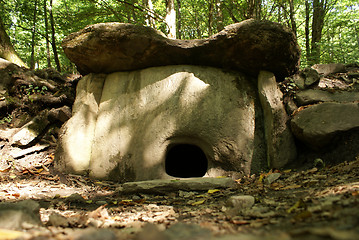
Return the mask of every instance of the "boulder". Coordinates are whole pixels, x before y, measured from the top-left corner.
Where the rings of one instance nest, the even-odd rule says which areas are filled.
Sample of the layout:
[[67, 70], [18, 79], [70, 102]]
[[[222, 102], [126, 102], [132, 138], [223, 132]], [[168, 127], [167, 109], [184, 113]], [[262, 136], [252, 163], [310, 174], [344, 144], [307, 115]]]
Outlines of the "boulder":
[[329, 143], [336, 134], [354, 129], [359, 127], [359, 106], [358, 102], [350, 103], [343, 103], [327, 102], [320, 104], [310, 106], [296, 113], [292, 119], [291, 122], [292, 131], [295, 136], [314, 149], [318, 149]]
[[350, 102], [359, 101], [359, 92], [337, 91], [333, 92], [329, 92], [324, 90], [316, 89], [309, 89], [307, 90], [301, 91], [296, 94], [296, 99], [297, 103], [301, 106], [320, 102]]
[[125, 182], [180, 177], [220, 176], [229, 171], [245, 173], [258, 172], [266, 162], [263, 139], [259, 138], [261, 129], [262, 119], [255, 118], [262, 112], [253, 81], [241, 73], [224, 71], [216, 68], [181, 65], [151, 68], [130, 72], [118, 72], [107, 75], [103, 74], [89, 74], [79, 81], [77, 88], [77, 95], [73, 108], [73, 115], [62, 127], [55, 160], [57, 170], [81, 174], [89, 173], [91, 177]]
[[88, 26], [78, 32], [71, 34], [63, 40], [62, 46], [65, 53], [71, 61], [75, 63], [78, 69], [82, 74], [95, 73], [108, 73], [141, 69], [157, 66], [176, 65], [182, 64], [210, 66], [241, 71], [252, 75], [256, 77], [260, 70], [267, 70], [273, 72], [280, 79], [290, 75], [297, 71], [300, 54], [300, 49], [291, 30], [277, 23], [250, 19], [242, 22], [230, 25], [220, 32], [206, 39], [187, 40], [169, 39], [159, 32], [149, 27], [122, 23], [102, 23]]
[[289, 126], [289, 118], [286, 112], [285, 107], [282, 101], [283, 95], [278, 86], [277, 85], [275, 77], [272, 73], [265, 71], [261, 71], [258, 77], [258, 89], [260, 101], [263, 109], [264, 116], [265, 136], [267, 148], [267, 158], [269, 166], [273, 168], [280, 168], [284, 166], [288, 163], [296, 159], [296, 146], [291, 132]]
[[346, 68], [344, 64], [338, 63], [334, 63], [330, 64], [316, 64], [311, 67], [316, 70], [319, 74], [327, 75], [335, 73], [344, 72]]
[[320, 76], [316, 70], [311, 68], [306, 68], [302, 70], [299, 73], [294, 75], [293, 78], [294, 82], [299, 89], [304, 89], [314, 84], [319, 82], [320, 78]]
[[42, 134], [50, 122], [48, 120], [48, 110], [43, 110], [39, 115], [34, 118], [29, 122], [22, 127], [21, 127], [19, 131], [12, 136], [11, 144], [22, 146], [26, 146], [33, 142], [36, 139]]
[[20, 230], [27, 226], [38, 226], [42, 225], [40, 217], [40, 212], [39, 214], [40, 207], [39, 203], [33, 200], [26, 200], [14, 203], [10, 202], [0, 202], [0, 226], [5, 229]]

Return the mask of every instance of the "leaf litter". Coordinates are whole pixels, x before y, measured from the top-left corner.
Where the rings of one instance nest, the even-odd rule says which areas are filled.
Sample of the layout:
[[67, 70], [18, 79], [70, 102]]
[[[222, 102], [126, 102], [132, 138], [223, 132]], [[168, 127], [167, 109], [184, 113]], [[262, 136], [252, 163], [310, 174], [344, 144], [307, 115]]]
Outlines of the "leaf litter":
[[[312, 168], [304, 171], [286, 170], [281, 171], [277, 170], [236, 179], [237, 187], [227, 189], [210, 189], [206, 191], [170, 191], [164, 194], [138, 193], [123, 195], [118, 191], [121, 185], [111, 182], [94, 180], [83, 176], [69, 175], [57, 175], [51, 172], [52, 165], [38, 166], [30, 171], [7, 170], [0, 173], [0, 201], [15, 204], [21, 200], [32, 199], [40, 204], [40, 217], [42, 225], [29, 228], [9, 230], [0, 228], [0, 239], [35, 239], [39, 237], [50, 239], [80, 239], [88, 234], [89, 229], [110, 231], [116, 239], [141, 239], [141, 236], [153, 234], [156, 238], [166, 236], [162, 239], [181, 239], [178, 234], [167, 235], [174, 231], [195, 231], [190, 226], [198, 226], [201, 230], [195, 239], [204, 239], [210, 232], [210, 239], [237, 239], [244, 236], [248, 239], [302, 239], [310, 237], [310, 239], [358, 239], [359, 233], [359, 157], [356, 160], [322, 168]], [[230, 206], [226, 203], [231, 196], [248, 196], [255, 198], [253, 206], [246, 208]], [[146, 227], [151, 223], [155, 228]]]

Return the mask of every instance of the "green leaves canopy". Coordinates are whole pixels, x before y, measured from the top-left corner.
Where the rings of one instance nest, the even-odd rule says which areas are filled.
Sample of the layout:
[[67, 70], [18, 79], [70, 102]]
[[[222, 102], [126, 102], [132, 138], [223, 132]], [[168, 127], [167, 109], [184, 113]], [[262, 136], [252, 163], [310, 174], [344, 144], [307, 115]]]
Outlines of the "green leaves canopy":
[[[184, 39], [205, 38], [219, 31], [225, 26], [251, 17], [280, 22], [296, 30], [298, 41], [302, 49], [302, 65], [307, 66], [306, 52], [305, 23], [305, 0], [199, 0], [174, 0], [177, 14], [177, 37]], [[59, 52], [60, 61], [65, 71], [75, 71], [74, 67], [62, 52], [60, 45], [63, 38], [72, 32], [78, 31], [87, 25], [102, 22], [126, 22], [145, 25], [150, 15], [157, 29], [166, 33], [166, 24], [164, 20], [166, 13], [166, 0], [152, 0], [153, 8], [149, 6], [149, 0], [53, 0], [53, 13], [55, 22], [56, 38], [56, 45]], [[359, 62], [359, 5], [357, 0], [347, 0], [341, 1], [331, 0], [319, 1], [330, 6], [326, 11], [320, 44], [320, 63], [340, 62], [345, 63]], [[31, 52], [32, 34], [35, 24], [35, 60], [39, 68], [47, 67], [46, 60], [45, 10], [42, 6], [45, 0], [38, 0], [37, 13], [37, 19], [34, 24], [33, 18], [36, 0], [0, 0], [0, 15], [4, 22], [7, 32], [10, 37], [15, 49], [26, 63], [30, 62]], [[311, 8], [308, 17], [313, 17], [313, 1], [307, 0]], [[308, 30], [312, 31], [310, 23]]]

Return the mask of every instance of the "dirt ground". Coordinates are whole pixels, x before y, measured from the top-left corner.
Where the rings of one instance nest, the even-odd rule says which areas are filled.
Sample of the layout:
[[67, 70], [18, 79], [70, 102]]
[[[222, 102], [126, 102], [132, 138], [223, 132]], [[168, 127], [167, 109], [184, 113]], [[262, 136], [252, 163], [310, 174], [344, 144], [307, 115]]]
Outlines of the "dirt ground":
[[[16, 202], [27, 199], [32, 199], [40, 204], [39, 210], [41, 221], [40, 225], [23, 226], [21, 230], [16, 231], [18, 239], [275, 239], [359, 239], [359, 157], [356, 160], [322, 168], [313, 168], [303, 171], [289, 170], [264, 173], [236, 180], [237, 186], [231, 189], [211, 189], [205, 192], [188, 192], [184, 191], [168, 192], [162, 195], [146, 193], [140, 193], [129, 195], [121, 195], [118, 190], [121, 185], [110, 182], [95, 181], [84, 177], [72, 175], [51, 175], [52, 164], [35, 167], [21, 173], [11, 169], [0, 174], [0, 202]], [[253, 196], [255, 200], [254, 206], [247, 208], [238, 208], [228, 205], [228, 199], [234, 195], [246, 195]], [[10, 233], [0, 231], [0, 239], [14, 239]], [[103, 237], [109, 233], [113, 238]]]

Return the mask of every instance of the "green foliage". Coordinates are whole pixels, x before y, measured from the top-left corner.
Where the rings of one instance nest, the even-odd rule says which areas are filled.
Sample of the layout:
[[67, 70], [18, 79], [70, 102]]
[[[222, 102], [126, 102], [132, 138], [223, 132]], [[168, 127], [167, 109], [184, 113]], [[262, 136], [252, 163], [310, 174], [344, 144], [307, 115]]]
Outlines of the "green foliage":
[[12, 119], [13, 119], [12, 115], [8, 114], [9, 115], [5, 117], [0, 120], [0, 124], [2, 124], [9, 123], [7, 124], [11, 123]]
[[30, 85], [26, 86], [22, 85], [24, 86], [20, 86], [22, 87], [20, 88], [25, 95], [29, 96], [33, 94], [40, 94], [44, 95], [48, 89], [47, 88], [46, 86], [42, 86], [41, 88], [38, 86]]
[[[52, 11], [54, 16], [56, 33], [56, 44], [59, 54], [59, 59], [66, 72], [75, 71], [75, 67], [66, 57], [61, 48], [61, 41], [69, 34], [79, 30], [88, 25], [101, 22], [121, 22], [145, 25], [147, 16], [153, 16], [156, 29], [166, 33], [166, 24], [164, 20], [166, 13], [166, 0], [152, 0], [153, 8], [151, 12], [145, 5], [145, 0], [53, 0], [53, 7]], [[261, 1], [235, 0], [175, 0], [176, 7], [181, 15], [177, 15], [179, 36], [183, 39], [191, 39], [207, 37], [217, 32], [227, 25], [244, 20], [250, 16], [251, 3]], [[326, 14], [324, 23], [322, 41], [320, 42], [322, 63], [337, 62], [347, 63], [359, 62], [359, 5], [357, 0], [346, 0], [342, 1], [332, 0], [321, 0], [330, 6]], [[35, 9], [35, 1], [37, 1], [37, 15], [35, 41], [35, 62], [39, 68], [44, 68], [48, 65], [46, 60], [47, 54], [46, 50], [44, 1], [47, 1], [47, 12], [49, 7], [49, 0], [9, 0], [0, 2], [0, 8], [4, 10], [0, 14], [5, 23], [9, 35], [15, 48], [24, 61], [29, 65], [31, 54], [31, 40], [34, 24], [33, 17]], [[255, 16], [261, 19], [279, 22], [291, 28], [296, 27], [298, 41], [302, 49], [302, 65], [306, 67], [305, 30], [305, 0], [266, 0], [259, 6], [253, 6], [261, 12]], [[290, 18], [291, 9], [289, 5], [293, 1], [293, 9], [294, 19]], [[53, 55], [51, 52], [51, 60], [54, 67]], [[310, 5], [314, 2], [309, 0]], [[181, 5], [179, 9], [178, 1]], [[312, 21], [312, 11], [310, 17]]]

